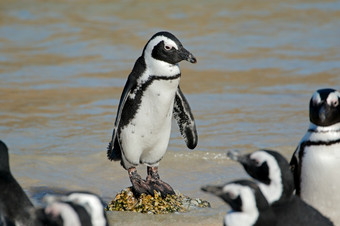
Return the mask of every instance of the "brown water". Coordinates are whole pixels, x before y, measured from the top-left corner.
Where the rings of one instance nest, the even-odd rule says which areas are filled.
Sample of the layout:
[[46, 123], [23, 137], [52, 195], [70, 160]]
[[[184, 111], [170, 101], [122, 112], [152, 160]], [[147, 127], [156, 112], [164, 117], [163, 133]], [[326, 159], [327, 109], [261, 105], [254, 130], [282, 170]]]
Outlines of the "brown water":
[[[308, 0], [280, 1], [164, 1], [124, 1], [120, 2], [102, 1], [36, 1], [0, 1], [0, 135], [10, 148], [10, 160], [13, 173], [37, 205], [42, 193], [51, 188], [60, 188], [70, 190], [88, 190], [99, 194], [107, 201], [123, 188], [130, 185], [126, 172], [117, 162], [111, 163], [106, 157], [106, 147], [110, 139], [118, 102], [128, 74], [148, 39], [158, 30], [168, 30], [174, 33], [198, 59], [197, 65], [181, 62], [182, 74], [181, 87], [190, 103], [197, 122], [199, 137], [198, 147], [191, 152], [187, 149], [174, 122], [171, 139], [167, 154], [160, 164], [160, 176], [176, 189], [187, 195], [209, 200], [212, 204], [212, 209], [195, 210], [188, 213], [154, 216], [130, 213], [109, 213], [111, 225], [221, 225], [222, 218], [229, 207], [218, 199], [199, 190], [202, 185], [224, 183], [233, 179], [247, 177], [240, 166], [226, 159], [225, 152], [233, 148], [248, 152], [261, 148], [272, 148], [279, 151], [289, 158], [308, 127], [308, 101], [317, 88], [330, 87], [338, 88], [340, 83], [340, 3], [336, 1]], [[138, 170], [145, 176], [145, 166]]]

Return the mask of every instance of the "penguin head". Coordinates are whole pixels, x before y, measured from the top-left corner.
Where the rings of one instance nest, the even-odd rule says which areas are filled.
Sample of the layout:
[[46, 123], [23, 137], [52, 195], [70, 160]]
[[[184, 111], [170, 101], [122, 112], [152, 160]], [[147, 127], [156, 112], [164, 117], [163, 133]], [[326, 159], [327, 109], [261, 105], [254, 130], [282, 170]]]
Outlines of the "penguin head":
[[53, 209], [63, 206], [62, 210], [66, 209], [65, 205], [72, 205], [72, 207], [80, 207], [76, 209], [81, 209], [81, 211], [85, 212], [85, 216], [90, 217], [92, 225], [107, 225], [107, 218], [106, 214], [104, 210], [104, 202], [100, 198], [100, 197], [95, 194], [88, 192], [79, 191], [75, 192], [72, 192], [66, 195], [46, 195], [43, 200], [50, 205], [49, 206], [56, 207], [54, 208], [49, 208], [53, 210]]
[[143, 50], [143, 56], [145, 60], [147, 66], [150, 66], [151, 64], [155, 64], [155, 62], [162, 63], [166, 63], [172, 65], [177, 65], [180, 61], [184, 60], [188, 61], [192, 63], [196, 63], [197, 61], [195, 57], [187, 50], [183, 46], [179, 40], [172, 34], [163, 30], [162, 32], [159, 32], [152, 36], [145, 46]]
[[274, 159], [263, 151], [257, 151], [250, 154], [242, 155], [237, 154], [239, 153], [233, 152], [228, 152], [228, 157], [241, 163], [244, 168], [249, 175], [254, 178], [265, 184], [269, 185], [271, 182], [270, 173], [270, 166], [272, 170], [273, 169], [278, 167], [278, 166]]
[[253, 182], [246, 180], [241, 180], [237, 181], [231, 182], [223, 186], [217, 186], [209, 185], [201, 188], [203, 191], [211, 193], [219, 197], [227, 203], [229, 204], [233, 211], [240, 212], [244, 212], [251, 211], [257, 208], [256, 203], [255, 193], [257, 192], [256, 189], [258, 189], [257, 185]]
[[88, 192], [72, 192], [67, 196], [67, 200], [71, 201], [76, 204], [83, 206], [89, 214], [91, 218], [91, 221], [93, 225], [106, 225], [107, 223], [107, 219], [106, 214], [104, 210], [104, 203], [100, 198], [100, 197], [92, 193]]
[[332, 89], [318, 89], [313, 95], [310, 101], [309, 114], [311, 122], [318, 126], [326, 127], [340, 122], [340, 92], [336, 90]]
[[[236, 221], [237, 225], [254, 225], [258, 219], [260, 214], [270, 208], [268, 202], [257, 185], [257, 184], [251, 181], [247, 180], [239, 180], [228, 183], [223, 186], [213, 186], [209, 185], [201, 188], [202, 190], [213, 194], [219, 197], [229, 204], [233, 211], [228, 213], [225, 218], [225, 223], [228, 223], [228, 221]], [[246, 215], [247, 218], [242, 218], [236, 219], [228, 218], [228, 214], [233, 214], [233, 212], [238, 212]], [[247, 222], [240, 222], [247, 220]]]
[[9, 160], [8, 149], [5, 143], [0, 140], [0, 172], [8, 172], [10, 171], [9, 166]]
[[235, 160], [241, 163], [248, 174], [252, 177], [260, 182], [259, 186], [269, 202], [272, 203], [276, 201], [282, 201], [291, 196], [294, 190], [294, 179], [290, 169], [288, 161], [279, 153], [275, 151], [269, 150], [259, 150], [250, 154], [244, 155], [238, 155], [233, 152], [229, 152], [228, 155], [230, 158]]
[[[64, 202], [55, 201], [51, 203], [49, 203], [44, 207], [34, 209], [33, 211], [32, 217], [34, 221], [34, 225], [40, 226], [47, 225], [57, 226], [66, 225], [81, 225], [81, 223], [78, 213], [76, 211], [77, 208], [73, 208], [76, 207], [70, 203]], [[79, 212], [79, 208], [83, 207], [77, 206]]]

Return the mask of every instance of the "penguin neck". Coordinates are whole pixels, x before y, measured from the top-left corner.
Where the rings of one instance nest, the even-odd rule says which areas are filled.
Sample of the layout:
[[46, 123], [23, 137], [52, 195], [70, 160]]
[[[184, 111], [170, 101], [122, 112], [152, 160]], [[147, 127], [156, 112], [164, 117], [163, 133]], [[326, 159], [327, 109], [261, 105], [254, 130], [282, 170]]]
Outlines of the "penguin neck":
[[270, 183], [268, 184], [266, 184], [259, 182], [258, 185], [261, 191], [267, 200], [270, 205], [275, 202], [281, 199], [283, 192], [283, 186], [282, 181], [281, 170], [279, 169], [274, 169], [270, 171], [269, 179], [270, 177]]
[[302, 141], [310, 140], [313, 141], [326, 141], [326, 142], [334, 140], [338, 140], [340, 137], [340, 123], [339, 123], [329, 126], [326, 127], [318, 126], [312, 123], [310, 123], [308, 130], [304, 137], [303, 136]]
[[324, 126], [326, 127], [316, 125], [313, 123], [311, 121], [309, 127], [308, 132], [317, 132], [315, 133], [322, 132], [320, 133], [325, 132], [336, 132], [340, 133], [340, 123], [337, 123], [333, 125], [329, 126]]

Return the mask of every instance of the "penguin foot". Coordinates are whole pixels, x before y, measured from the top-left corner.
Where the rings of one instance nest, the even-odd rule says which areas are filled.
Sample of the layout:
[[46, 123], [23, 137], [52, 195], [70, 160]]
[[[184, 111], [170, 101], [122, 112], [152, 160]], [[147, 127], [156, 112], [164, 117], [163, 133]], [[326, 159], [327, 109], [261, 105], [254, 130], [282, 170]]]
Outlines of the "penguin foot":
[[134, 196], [138, 198], [141, 194], [148, 194], [153, 195], [153, 190], [151, 194], [149, 186], [150, 185], [146, 184], [146, 181], [142, 179], [140, 175], [137, 172], [136, 168], [134, 167], [131, 168], [129, 168], [128, 171], [129, 177], [132, 184], [132, 191], [134, 195]]
[[147, 180], [143, 180], [139, 174], [138, 174], [136, 169], [137, 168], [133, 167], [128, 169], [130, 180], [132, 184], [132, 193], [133, 191], [135, 197], [139, 197], [140, 195], [144, 193], [144, 194], [154, 196], [155, 191], [160, 193], [163, 199], [164, 198], [169, 194], [170, 195], [175, 195], [175, 193], [171, 186], [167, 183], [161, 180], [158, 174], [158, 168], [156, 167], [148, 167], [148, 175], [146, 179]]
[[154, 191], [159, 192], [161, 194], [162, 198], [164, 198], [168, 195], [175, 195], [175, 193], [171, 186], [167, 183], [161, 180], [153, 181], [155, 180], [148, 180], [150, 181], [146, 181], [146, 185], [147, 183], [150, 190], [151, 192], [151, 189], [154, 196]]
[[147, 169], [147, 173], [148, 175], [146, 179], [146, 182], [152, 191], [156, 191], [160, 193], [163, 198], [165, 198], [168, 194], [171, 195], [175, 195], [175, 193], [171, 186], [167, 183], [161, 180], [158, 173], [158, 167], [149, 167], [148, 165]]

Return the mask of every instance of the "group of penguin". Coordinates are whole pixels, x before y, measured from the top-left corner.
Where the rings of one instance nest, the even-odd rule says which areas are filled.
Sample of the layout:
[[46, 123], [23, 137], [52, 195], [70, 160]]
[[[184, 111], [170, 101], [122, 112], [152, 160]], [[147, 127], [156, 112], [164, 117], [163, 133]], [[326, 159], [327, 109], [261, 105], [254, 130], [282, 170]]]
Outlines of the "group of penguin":
[[[226, 214], [223, 221], [226, 226], [277, 225], [340, 225], [340, 192], [340, 182], [338, 174], [340, 167], [340, 93], [333, 89], [322, 89], [315, 92], [310, 101], [310, 126], [295, 152], [290, 163], [277, 152], [269, 150], [260, 150], [243, 156], [234, 151], [228, 152], [229, 158], [240, 162], [246, 171], [256, 181], [246, 180], [237, 180], [222, 186], [204, 186], [202, 190], [217, 195], [230, 205], [232, 210]], [[124, 87], [119, 103], [111, 140], [108, 146], [107, 154], [108, 160], [119, 161], [128, 174], [132, 185], [132, 192], [137, 196], [143, 193], [153, 195], [156, 190], [164, 197], [175, 193], [172, 187], [161, 179], [158, 173], [158, 166], [167, 149], [170, 137], [172, 117], [175, 118], [188, 148], [193, 149], [197, 146], [198, 138], [195, 121], [188, 102], [179, 86], [181, 75], [178, 63], [184, 60], [193, 63], [197, 62], [196, 58], [188, 51], [174, 35], [166, 31], [156, 33], [146, 44], [141, 56], [137, 59]], [[46, 206], [35, 208], [10, 173], [8, 159], [8, 151], [6, 145], [1, 142], [0, 149], [0, 225], [90, 225], [95, 226], [108, 225], [102, 202], [97, 195], [85, 192], [78, 192], [57, 196], [50, 195], [45, 198]], [[136, 171], [139, 164], [147, 165], [147, 176], [144, 180]]]
[[320, 89], [315, 92], [311, 98], [309, 107], [310, 125], [305, 135], [300, 142], [292, 157], [290, 164], [280, 153], [270, 150], [259, 150], [246, 155], [241, 155], [236, 151], [229, 151], [227, 154], [230, 159], [238, 161], [255, 181], [245, 180], [236, 180], [221, 186], [210, 185], [200, 188], [204, 191], [209, 192], [221, 198], [230, 205], [232, 211], [228, 212], [224, 218], [224, 225], [232, 226], [237, 225], [254, 225], [258, 226], [263, 225], [310, 225], [320, 226], [325, 225], [340, 225], [340, 183], [339, 179], [340, 161], [340, 92], [333, 89]]
[[[230, 158], [237, 160], [243, 165], [249, 175], [258, 181], [256, 183], [247, 180], [235, 181], [223, 186], [212, 186], [202, 187], [204, 191], [211, 192], [219, 196], [229, 204], [234, 211], [227, 214], [224, 220], [225, 225], [340, 225], [340, 182], [338, 174], [340, 167], [340, 92], [333, 89], [320, 89], [315, 92], [310, 101], [310, 126], [295, 152], [290, 163], [279, 153], [268, 150], [258, 151], [246, 156], [239, 156], [233, 152], [229, 153]], [[167, 149], [171, 130], [171, 120], [173, 115], [188, 148], [193, 149], [197, 146], [198, 139], [195, 121], [188, 102], [180, 88], [179, 83], [181, 75], [178, 63], [183, 60], [193, 63], [197, 62], [196, 58], [188, 51], [174, 35], [168, 32], [158, 32], [146, 44], [141, 55], [137, 60], [129, 76], [120, 99], [112, 136], [107, 155], [110, 160], [119, 161], [128, 172], [134, 193], [138, 196], [142, 193], [153, 194], [156, 190], [164, 196], [175, 193], [170, 185], [160, 179], [158, 172], [158, 166]], [[140, 164], [147, 164], [147, 176], [145, 180], [138, 174], [136, 167]]]

